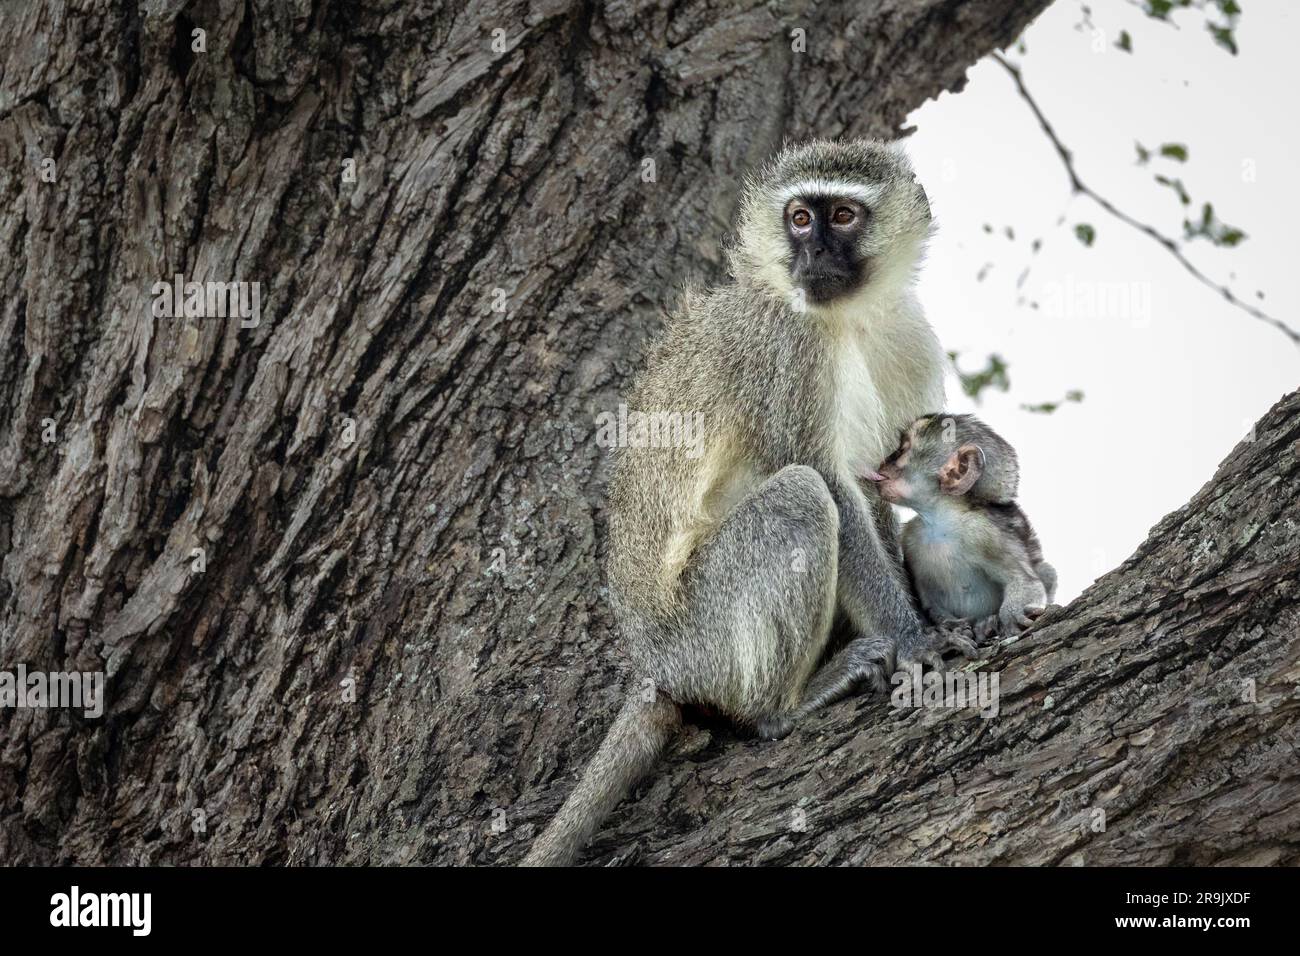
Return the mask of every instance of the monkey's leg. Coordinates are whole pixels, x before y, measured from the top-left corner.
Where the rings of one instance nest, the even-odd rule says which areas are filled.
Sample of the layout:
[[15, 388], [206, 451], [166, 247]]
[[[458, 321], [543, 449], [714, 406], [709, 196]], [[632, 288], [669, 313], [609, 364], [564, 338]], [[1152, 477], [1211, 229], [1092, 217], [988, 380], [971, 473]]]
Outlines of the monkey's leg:
[[766, 738], [784, 737], [793, 726], [793, 713], [828, 640], [834, 616], [838, 562], [838, 514], [824, 482], [813, 468], [789, 465], [762, 484], [730, 512], [712, 538], [699, 550], [686, 582], [689, 611], [684, 636], [667, 651], [658, 680], [677, 700], [715, 704], [735, 720], [754, 727]]
[[955, 650], [968, 657], [979, 656], [975, 643], [953, 632], [926, 626], [916, 609], [907, 583], [892, 562], [864, 496], [857, 485], [831, 479], [829, 487], [840, 516], [840, 557], [839, 600], [859, 633], [865, 636], [878, 635], [890, 641], [890, 652], [886, 661], [891, 672], [896, 663], [902, 670], [919, 663], [942, 671], [944, 652]]
[[885, 638], [854, 638], [822, 667], [808, 684], [803, 701], [796, 715], [802, 717], [851, 695], [860, 684], [866, 683], [879, 692], [886, 692], [893, 644]]
[[[887, 691], [894, 658], [893, 643], [885, 637], [855, 638], [832, 657], [817, 673], [809, 683], [797, 716], [803, 717], [853, 694], [863, 684], [882, 694]], [[934, 655], [933, 659], [928, 656], [922, 659], [937, 669], [942, 667], [942, 653], [954, 649], [969, 657], [979, 656], [971, 623], [966, 621], [947, 621], [927, 629], [929, 648], [925, 653]]]

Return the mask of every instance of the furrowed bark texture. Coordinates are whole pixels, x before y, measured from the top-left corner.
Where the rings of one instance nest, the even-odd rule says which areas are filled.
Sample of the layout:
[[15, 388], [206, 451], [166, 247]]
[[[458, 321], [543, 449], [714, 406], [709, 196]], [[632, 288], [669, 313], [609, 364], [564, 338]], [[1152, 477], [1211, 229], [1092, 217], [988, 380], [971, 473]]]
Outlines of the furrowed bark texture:
[[1000, 708], [991, 720], [967, 710], [896, 709], [881, 695], [835, 706], [776, 744], [737, 740], [724, 731], [697, 730], [635, 801], [626, 801], [594, 843], [587, 860], [688, 864], [845, 864], [1300, 865], [1300, 462], [1300, 391], [1279, 402], [1187, 506], [1161, 520], [1135, 554], [1064, 609], [1054, 609], [1028, 633], [978, 666], [999, 674]]
[[[518, 2], [361, 4], [233, 0], [51, 3], [0, 5], [0, 669], [107, 671], [108, 710], [98, 721], [67, 710], [0, 710], [0, 860], [11, 863], [512, 863], [557, 804], [613, 716], [625, 670], [602, 590], [604, 452], [594, 444], [594, 414], [610, 411], [681, 281], [720, 277], [719, 243], [734, 213], [739, 177], [790, 137], [892, 134], [909, 109], [961, 80], [971, 61], [1012, 39], [1046, 1], [864, 0], [858, 3]], [[1278, 548], [1295, 488], [1292, 458], [1255, 459], [1284, 438], [1262, 438], [1239, 456], [1243, 467], [1057, 622], [1005, 652], [1004, 715], [997, 722], [892, 715], [879, 701], [844, 706], [781, 745], [763, 746], [700, 730], [599, 837], [591, 861], [1022, 859], [1293, 858], [1295, 828], [1281, 756], [1294, 760], [1293, 706], [1278, 695], [1295, 674], [1294, 628]], [[154, 318], [152, 286], [179, 273], [189, 281], [260, 282], [262, 321]], [[1192, 693], [1245, 675], [1258, 679], [1260, 704], [1247, 706]], [[1112, 809], [1105, 835], [1073, 836], [1066, 817], [1100, 801]], [[806, 833], [785, 826], [793, 800], [808, 798]]]

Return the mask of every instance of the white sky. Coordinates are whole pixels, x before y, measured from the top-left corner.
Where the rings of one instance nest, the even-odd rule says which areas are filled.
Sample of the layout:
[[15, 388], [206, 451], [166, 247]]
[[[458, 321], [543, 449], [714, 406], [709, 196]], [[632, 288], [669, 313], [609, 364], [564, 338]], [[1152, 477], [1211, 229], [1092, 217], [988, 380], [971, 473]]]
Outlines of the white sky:
[[[946, 349], [960, 352], [963, 371], [981, 369], [989, 352], [1008, 362], [1011, 392], [985, 391], [980, 407], [967, 400], [954, 377], [948, 384], [950, 410], [976, 412], [1017, 447], [1022, 465], [1021, 502], [1061, 576], [1057, 601], [1066, 602], [1133, 552], [1159, 518], [1187, 502], [1262, 413], [1300, 382], [1300, 351], [1278, 332], [1222, 301], [1151, 240], [1103, 212], [1089, 198], [1071, 198], [1063, 166], [1003, 68], [987, 58], [971, 69], [965, 90], [929, 101], [911, 115], [910, 152], [939, 224], [920, 283], [920, 296]], [[1263, 290], [1262, 309], [1300, 328], [1300, 297], [1295, 282], [1300, 183], [1295, 167], [1300, 137], [1288, 99], [1300, 5], [1282, 1], [1247, 3], [1237, 31], [1238, 57], [1213, 44], [1199, 11], [1177, 16], [1178, 29], [1150, 20], [1125, 0], [1090, 0], [1093, 25], [1105, 33], [1105, 52], [1095, 52], [1093, 33], [1076, 31], [1081, 4], [1059, 0], [1026, 32], [1027, 54], [1019, 57], [1027, 86], [1074, 157], [1081, 179], [1123, 210], [1177, 238], [1185, 211], [1172, 191], [1153, 182], [1156, 171], [1183, 179], [1198, 217], [1201, 201], [1211, 201], [1220, 219], [1247, 232], [1237, 249], [1218, 249], [1202, 238], [1184, 247], [1197, 268], [1250, 302]], [[1135, 140], [1151, 150], [1168, 141], [1188, 145], [1188, 163], [1152, 159], [1147, 167], [1136, 166]], [[1084, 295], [1107, 289], [1132, 291], [1127, 313], [1122, 302], [1071, 308], [1069, 290]], [[1048, 416], [1021, 411], [1020, 404], [1060, 399], [1072, 388], [1086, 396]], [[1022, 291], [1014, 286], [1036, 236], [1045, 240]], [[1073, 235], [1078, 221], [1096, 227], [1096, 242], [1087, 249]], [[1111, 45], [1123, 28], [1134, 38], [1130, 55]], [[1052, 294], [1066, 306], [1048, 314]], [[975, 277], [985, 263], [993, 263], [982, 283]]]

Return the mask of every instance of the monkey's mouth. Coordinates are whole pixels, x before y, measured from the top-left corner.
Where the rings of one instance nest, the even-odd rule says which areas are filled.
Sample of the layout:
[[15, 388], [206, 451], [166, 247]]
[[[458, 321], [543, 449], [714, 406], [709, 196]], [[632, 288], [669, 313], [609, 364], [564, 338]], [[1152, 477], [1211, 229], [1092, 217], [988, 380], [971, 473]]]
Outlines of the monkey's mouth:
[[847, 270], [822, 268], [800, 270], [796, 278], [799, 284], [814, 302], [824, 303], [845, 295], [851, 292], [866, 279], [866, 270], [865, 265], [858, 274]]
[[902, 497], [892, 478], [874, 469], [867, 468], [862, 470], [860, 477], [872, 487], [882, 499], [892, 503], [902, 503]]

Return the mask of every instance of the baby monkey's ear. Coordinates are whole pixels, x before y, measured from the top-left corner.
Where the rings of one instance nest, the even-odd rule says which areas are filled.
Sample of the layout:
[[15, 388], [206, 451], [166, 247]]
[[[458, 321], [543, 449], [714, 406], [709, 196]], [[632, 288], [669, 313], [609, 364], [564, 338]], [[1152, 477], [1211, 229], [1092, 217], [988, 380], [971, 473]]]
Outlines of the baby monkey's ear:
[[982, 450], [976, 445], [968, 443], [958, 447], [940, 468], [938, 473], [940, 487], [943, 492], [958, 496], [964, 495], [972, 488], [983, 472], [984, 458]]

